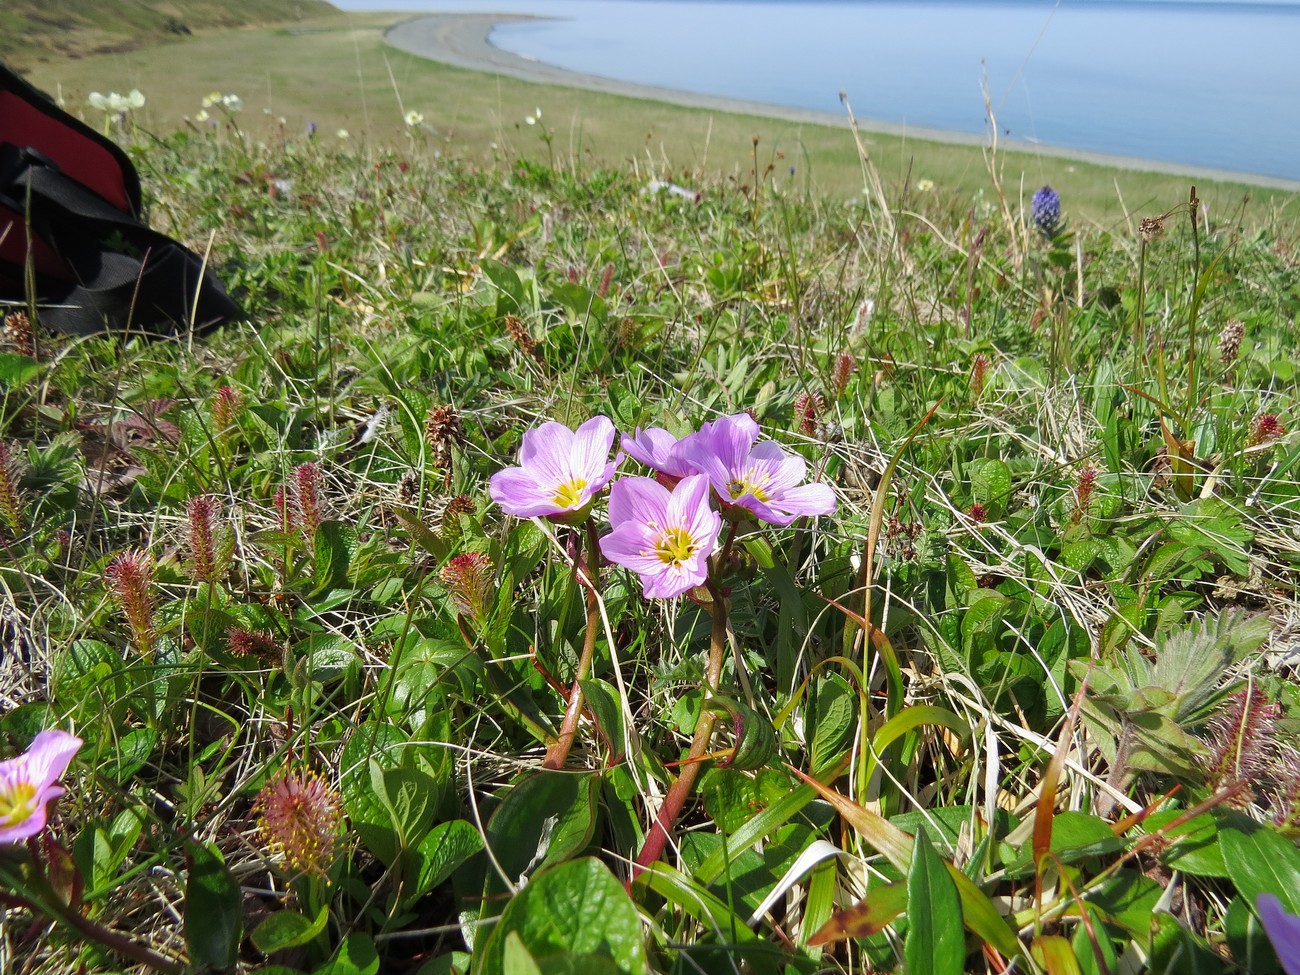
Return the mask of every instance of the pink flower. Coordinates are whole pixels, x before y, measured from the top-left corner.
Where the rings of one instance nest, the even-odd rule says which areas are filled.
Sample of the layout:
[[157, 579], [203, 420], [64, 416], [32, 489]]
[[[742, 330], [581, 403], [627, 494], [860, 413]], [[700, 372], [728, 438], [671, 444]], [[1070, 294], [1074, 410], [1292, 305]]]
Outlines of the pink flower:
[[608, 458], [615, 434], [613, 423], [605, 416], [596, 416], [573, 431], [558, 422], [547, 422], [525, 433], [520, 452], [520, 465], [502, 470], [491, 476], [489, 494], [506, 513], [522, 518], [540, 516], [575, 522], [584, 517], [594, 497], [609, 483], [622, 459], [621, 452], [611, 463]]
[[44, 829], [47, 821], [47, 806], [64, 794], [64, 789], [57, 783], [83, 742], [80, 738], [58, 729], [47, 729], [37, 735], [25, 753], [12, 759], [0, 761], [0, 845], [13, 844], [36, 835]]
[[656, 427], [643, 429], [638, 427], [633, 437], [625, 434], [621, 438], [622, 449], [635, 460], [674, 481], [697, 472], [681, 459], [681, 446], [689, 437], [680, 440], [664, 429]]
[[760, 520], [779, 527], [789, 526], [799, 517], [826, 514], [835, 511], [836, 501], [832, 489], [823, 483], [801, 484], [807, 472], [803, 458], [787, 454], [774, 441], [757, 442], [759, 426], [748, 414], [738, 414], [705, 424], [680, 447], [681, 460], [706, 476], [724, 504], [745, 509]]
[[1300, 975], [1300, 916], [1287, 912], [1278, 898], [1272, 894], [1262, 893], [1256, 899], [1256, 907], [1265, 931], [1277, 954], [1283, 970], [1289, 975]]
[[709, 505], [710, 484], [704, 476], [695, 475], [683, 478], [671, 491], [651, 478], [629, 477], [621, 479], [611, 487], [609, 510], [612, 532], [600, 539], [600, 549], [607, 559], [632, 570], [641, 576], [645, 597], [667, 598], [679, 595], [704, 582], [708, 574], [708, 559], [716, 549], [722, 519]]

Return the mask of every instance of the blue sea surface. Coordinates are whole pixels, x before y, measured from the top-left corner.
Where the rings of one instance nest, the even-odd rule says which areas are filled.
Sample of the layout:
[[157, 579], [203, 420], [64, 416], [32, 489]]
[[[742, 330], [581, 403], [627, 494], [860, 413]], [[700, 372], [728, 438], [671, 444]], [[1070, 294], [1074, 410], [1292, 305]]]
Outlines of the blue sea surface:
[[524, 13], [553, 19], [505, 23], [492, 30], [491, 41], [505, 50], [572, 70], [644, 84], [782, 105], [841, 112], [840, 92], [846, 93], [858, 117], [971, 133], [987, 132], [985, 88], [1001, 134], [1030, 142], [1300, 180], [1300, 3], [1161, 0], [792, 0], [343, 0], [349, 8]]

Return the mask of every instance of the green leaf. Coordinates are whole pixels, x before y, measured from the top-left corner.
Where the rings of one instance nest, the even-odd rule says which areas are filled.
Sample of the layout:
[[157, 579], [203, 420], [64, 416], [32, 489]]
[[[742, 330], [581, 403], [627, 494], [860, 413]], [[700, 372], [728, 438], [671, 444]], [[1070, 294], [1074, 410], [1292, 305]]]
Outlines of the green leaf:
[[328, 520], [320, 523], [312, 539], [314, 556], [313, 581], [317, 593], [345, 586], [352, 561], [359, 547], [359, 537], [353, 524], [338, 521]]
[[916, 835], [907, 881], [907, 916], [909, 924], [904, 944], [904, 953], [909, 973], [932, 975], [963, 975], [965, 954], [965, 939], [961, 921], [961, 906], [956, 887], [942, 860], [932, 846], [925, 831], [922, 827]]
[[595, 833], [598, 779], [594, 776], [543, 771], [521, 780], [509, 793], [488, 823], [488, 842], [506, 876], [513, 882], [526, 872], [572, 857], [584, 850]]
[[[797, 770], [792, 768], [795, 774], [831, 804], [868, 844], [877, 850], [899, 871], [910, 869], [913, 855], [913, 838], [880, 816]], [[945, 866], [956, 887], [960, 901], [962, 919], [967, 928], [1010, 959], [1023, 952], [1015, 932], [1001, 915], [988, 896], [960, 871], [950, 864]]]
[[219, 969], [230, 969], [236, 964], [242, 923], [239, 885], [226, 866], [215, 846], [186, 842], [189, 864], [184, 910], [184, 931], [191, 962]]
[[480, 268], [496, 292], [496, 306], [498, 315], [519, 314], [525, 310], [525, 292], [523, 284], [515, 271], [509, 267], [494, 260], [484, 260], [480, 261]]
[[373, 942], [367, 934], [357, 932], [350, 935], [340, 945], [337, 955], [330, 961], [315, 970], [313, 975], [377, 975], [381, 963]]
[[997, 518], [1004, 512], [1007, 499], [1011, 494], [1012, 480], [1010, 468], [1003, 461], [996, 459], [975, 460], [971, 465], [971, 484], [973, 500], [987, 507], [992, 517]]
[[1228, 873], [1240, 894], [1253, 906], [1260, 893], [1270, 893], [1278, 897], [1289, 912], [1300, 915], [1300, 850], [1292, 842], [1270, 828], [1260, 826], [1249, 832], [1235, 828], [1222, 829], [1219, 834]]
[[513, 930], [506, 938], [503, 954], [503, 969], [504, 975], [542, 975], [541, 970], [525, 946], [518, 932]]
[[399, 852], [398, 836], [389, 811], [376, 795], [372, 785], [371, 762], [377, 762], [385, 768], [397, 768], [407, 737], [392, 724], [371, 721], [360, 728], [347, 740], [339, 763], [343, 771], [341, 782], [345, 810], [350, 822], [367, 848], [386, 865], [392, 865]]
[[452, 820], [437, 825], [425, 835], [414, 852], [414, 866], [413, 897], [421, 896], [446, 880], [463, 863], [484, 848], [482, 836], [474, 825], [464, 820]]
[[316, 633], [296, 645], [294, 649], [306, 662], [306, 676], [312, 681], [327, 683], [341, 679], [351, 665], [359, 660], [355, 646], [346, 636], [330, 633]]
[[[1206, 813], [1195, 817], [1164, 834], [1174, 841], [1159, 855], [1162, 863], [1187, 875], [1227, 879], [1229, 875], [1218, 835], [1218, 823], [1213, 815]], [[1154, 832], [1183, 814], [1183, 810], [1173, 809], [1153, 814], [1142, 823], [1143, 831]]]
[[44, 367], [39, 361], [30, 357], [11, 353], [0, 353], [0, 385], [13, 389], [27, 384], [35, 379], [43, 371]]
[[837, 674], [829, 674], [814, 681], [810, 697], [807, 721], [813, 728], [809, 752], [809, 765], [815, 775], [837, 763], [851, 743], [855, 724], [857, 696], [846, 679]]
[[329, 919], [328, 905], [323, 905], [313, 921], [295, 910], [288, 909], [277, 911], [271, 914], [254, 929], [249, 938], [257, 949], [267, 955], [290, 948], [306, 945], [324, 931]]
[[[639, 913], [620, 882], [595, 858], [583, 858], [558, 865], [542, 872], [512, 898], [485, 944], [475, 971], [487, 975], [505, 972], [505, 941], [514, 932], [545, 975], [570, 971], [612, 971], [632, 975], [644, 975], [649, 965], [642, 939]], [[606, 959], [613, 967], [600, 965]]]
[[719, 767], [749, 770], [760, 768], [770, 762], [777, 752], [777, 745], [775, 732], [769, 719], [741, 702], [723, 695], [716, 695], [708, 701], [707, 708], [730, 717], [735, 744], [730, 756], [721, 758], [718, 763]]
[[428, 832], [435, 812], [434, 805], [436, 786], [431, 777], [416, 769], [400, 767], [385, 769], [373, 758], [369, 766], [372, 786], [378, 799], [388, 812], [402, 848], [406, 849], [417, 846]]

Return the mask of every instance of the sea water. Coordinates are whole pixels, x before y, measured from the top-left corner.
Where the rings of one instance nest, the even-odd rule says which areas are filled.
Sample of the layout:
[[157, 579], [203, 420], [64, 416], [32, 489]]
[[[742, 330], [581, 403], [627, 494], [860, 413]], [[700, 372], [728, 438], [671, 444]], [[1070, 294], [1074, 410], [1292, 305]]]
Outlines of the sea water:
[[525, 13], [550, 19], [505, 23], [492, 30], [491, 41], [505, 50], [573, 70], [631, 82], [803, 108], [842, 112], [840, 93], [847, 95], [858, 117], [970, 133], [988, 132], [991, 111], [1001, 134], [1023, 141], [1300, 180], [1300, 2], [1191, 2], [1175, 0], [704, 0], [343, 0], [354, 8]]

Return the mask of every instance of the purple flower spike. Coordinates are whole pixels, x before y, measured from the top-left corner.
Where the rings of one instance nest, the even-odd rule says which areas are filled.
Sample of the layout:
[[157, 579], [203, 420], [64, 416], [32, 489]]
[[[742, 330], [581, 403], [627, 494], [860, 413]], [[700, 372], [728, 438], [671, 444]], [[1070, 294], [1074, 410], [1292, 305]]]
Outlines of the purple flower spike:
[[82, 739], [60, 730], [48, 729], [37, 735], [26, 752], [18, 757], [0, 762], [0, 846], [17, 843], [40, 833], [47, 824], [47, 806], [64, 794], [64, 790], [57, 782], [82, 744]]
[[683, 478], [671, 491], [651, 478], [625, 477], [614, 484], [610, 492], [609, 512], [613, 531], [600, 540], [601, 553], [609, 560], [632, 570], [641, 576], [645, 597], [670, 599], [704, 583], [708, 575], [708, 560], [717, 547], [722, 518], [709, 506], [710, 486], [706, 477], [695, 475]]
[[621, 439], [622, 449], [635, 460], [674, 481], [697, 472], [682, 461], [680, 447], [689, 437], [680, 440], [664, 429], [655, 427], [643, 429], [638, 427], [634, 436], [624, 434]]
[[602, 415], [589, 420], [574, 431], [557, 422], [546, 422], [524, 434], [518, 466], [499, 471], [490, 478], [489, 494], [506, 513], [522, 518], [542, 516], [565, 521], [581, 520], [595, 496], [609, 483], [622, 459], [621, 453], [612, 461], [608, 460], [615, 433], [612, 421]]
[[1300, 916], [1286, 912], [1279, 898], [1271, 894], [1263, 893], [1256, 898], [1256, 907], [1265, 931], [1277, 954], [1283, 970], [1289, 975], [1300, 975]]
[[1035, 192], [1031, 200], [1031, 218], [1034, 224], [1041, 233], [1050, 238], [1054, 236], [1060, 228], [1061, 212], [1061, 204], [1059, 194], [1049, 185], [1045, 185]]
[[681, 449], [682, 458], [706, 476], [724, 504], [745, 509], [760, 520], [779, 527], [789, 526], [799, 517], [826, 514], [835, 511], [836, 501], [832, 488], [822, 483], [802, 484], [807, 468], [802, 457], [787, 454], [774, 442], [755, 443], [759, 425], [745, 413], [704, 425]]

